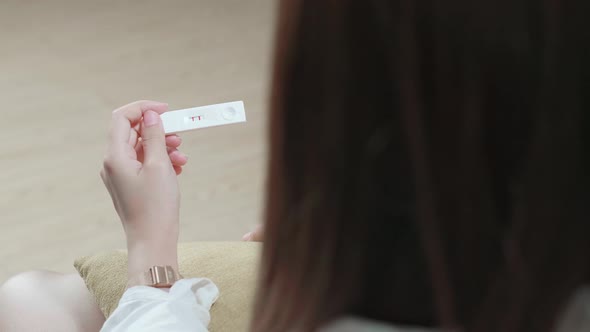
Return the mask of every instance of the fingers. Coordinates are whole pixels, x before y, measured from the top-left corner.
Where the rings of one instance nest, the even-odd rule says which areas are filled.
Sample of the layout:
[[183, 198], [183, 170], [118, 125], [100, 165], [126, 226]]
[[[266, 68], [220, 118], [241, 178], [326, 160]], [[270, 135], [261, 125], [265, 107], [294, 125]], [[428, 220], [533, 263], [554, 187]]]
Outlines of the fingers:
[[173, 165], [178, 166], [183, 166], [187, 163], [188, 159], [188, 157], [176, 149], [174, 148], [168, 148], [168, 154], [169, 158]]
[[[168, 145], [167, 150], [170, 161], [173, 165], [182, 166], [186, 165], [188, 161], [188, 157], [183, 153], [177, 150], [177, 148]], [[143, 164], [143, 155], [144, 157], [143, 149], [143, 145], [140, 139], [137, 143], [135, 149], [137, 156], [137, 160]], [[174, 142], [173, 145], [177, 145]], [[180, 139], [179, 137], [176, 138]]]
[[168, 108], [167, 104], [153, 101], [137, 101], [119, 108], [118, 110], [113, 111], [110, 136], [112, 143], [124, 143], [128, 142], [131, 128], [135, 127], [140, 121], [143, 115], [146, 111], [151, 110], [159, 114], [164, 113]]
[[[138, 132], [132, 129], [130, 140], [130, 144], [135, 147], [139, 162], [143, 162], [143, 146]], [[169, 148], [179, 148], [182, 143], [182, 139], [175, 134], [166, 136], [166, 146]], [[135, 140], [132, 139], [135, 138]]]
[[109, 142], [108, 153], [114, 160], [122, 160], [123, 157], [130, 155], [129, 150], [134, 148], [133, 141], [137, 140], [136, 136], [137, 132], [133, 133], [137, 127], [136, 127], [141, 120], [143, 115], [147, 110], [151, 110], [157, 113], [164, 113], [167, 109], [167, 104], [151, 101], [138, 101], [119, 108], [113, 112], [112, 117], [109, 135]]
[[130, 129], [129, 140], [128, 142], [130, 146], [136, 146], [138, 142], [139, 136], [139, 134], [137, 126]]
[[143, 147], [144, 159], [144, 163], [159, 163], [168, 159], [168, 155], [166, 145], [166, 140], [162, 122], [159, 114], [151, 110], [148, 110], [143, 113], [143, 122], [141, 128], [141, 139]]
[[177, 175], [180, 175], [182, 172], [182, 167], [180, 166], [173, 165], [174, 170]]
[[[137, 149], [141, 144], [139, 141], [141, 137], [139, 133], [140, 127], [141, 126], [137, 125], [130, 129], [129, 145], [137, 147], [135, 148]], [[169, 147], [177, 148], [182, 144], [182, 140], [181, 137], [176, 134], [171, 134], [166, 136], [166, 145]]]
[[263, 242], [264, 234], [264, 228], [262, 225], [258, 225], [253, 231], [245, 234], [242, 238], [243, 241], [254, 242]]
[[181, 145], [182, 141], [182, 139], [178, 136], [174, 134], [172, 135], [170, 135], [166, 136], [166, 144], [168, 147], [177, 148]]

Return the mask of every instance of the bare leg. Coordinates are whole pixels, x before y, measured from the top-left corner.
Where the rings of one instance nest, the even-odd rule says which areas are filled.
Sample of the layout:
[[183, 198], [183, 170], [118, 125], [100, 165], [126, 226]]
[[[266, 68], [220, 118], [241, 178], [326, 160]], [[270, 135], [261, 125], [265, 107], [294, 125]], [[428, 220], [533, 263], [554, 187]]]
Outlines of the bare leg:
[[76, 274], [65, 275], [46, 271], [33, 271], [20, 274], [10, 279], [0, 287], [0, 331], [6, 332], [19, 331], [99, 331], [104, 321], [104, 317], [85, 285], [82, 279]]

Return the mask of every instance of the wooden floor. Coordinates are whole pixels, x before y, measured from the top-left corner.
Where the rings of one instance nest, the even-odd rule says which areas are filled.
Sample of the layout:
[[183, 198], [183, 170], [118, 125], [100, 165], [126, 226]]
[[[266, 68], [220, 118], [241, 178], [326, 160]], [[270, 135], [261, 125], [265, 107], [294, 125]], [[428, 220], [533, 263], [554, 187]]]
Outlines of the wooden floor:
[[109, 197], [99, 177], [110, 113], [116, 107], [138, 99], [150, 99], [168, 102], [173, 109], [244, 99], [248, 120], [246, 124], [207, 129], [183, 134], [183, 150], [189, 157], [189, 164], [179, 179], [182, 193], [181, 240], [235, 240], [260, 221], [265, 169], [267, 96], [274, 17], [274, 0], [104, 0], [98, 1], [80, 0], [2, 0], [0, 7], [0, 282], [18, 271], [40, 268], [72, 273], [74, 257], [125, 246], [123, 233]]

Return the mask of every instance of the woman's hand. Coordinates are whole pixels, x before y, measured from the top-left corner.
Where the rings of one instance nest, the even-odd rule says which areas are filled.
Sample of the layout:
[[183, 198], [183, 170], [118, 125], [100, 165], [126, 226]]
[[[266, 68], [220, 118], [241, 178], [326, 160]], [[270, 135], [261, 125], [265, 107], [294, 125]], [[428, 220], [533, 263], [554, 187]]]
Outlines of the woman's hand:
[[243, 241], [254, 242], [263, 242], [264, 238], [264, 228], [262, 225], [258, 225], [254, 230], [250, 232], [245, 234], [242, 238]]
[[175, 149], [180, 145], [180, 138], [174, 135], [166, 137], [159, 114], [167, 112], [167, 104], [150, 101], [138, 101], [122, 107], [113, 112], [107, 153], [105, 157], [101, 177], [110, 194], [126, 234], [129, 257], [128, 266], [129, 277], [134, 277], [155, 265], [170, 265], [178, 271], [177, 252], [180, 195], [176, 175], [181, 173], [182, 167], [187, 161], [187, 157]]

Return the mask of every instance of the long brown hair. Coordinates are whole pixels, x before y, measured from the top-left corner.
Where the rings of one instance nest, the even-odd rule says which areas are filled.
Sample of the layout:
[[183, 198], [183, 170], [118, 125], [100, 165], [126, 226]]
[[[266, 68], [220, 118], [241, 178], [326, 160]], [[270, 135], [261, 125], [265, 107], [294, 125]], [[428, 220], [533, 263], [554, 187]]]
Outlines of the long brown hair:
[[465, 331], [552, 331], [570, 295], [589, 279], [590, 265], [590, 137], [590, 1], [512, 0], [281, 0], [271, 105], [270, 154], [264, 250], [252, 331], [313, 330], [339, 316], [352, 315], [396, 324], [461, 328]]

